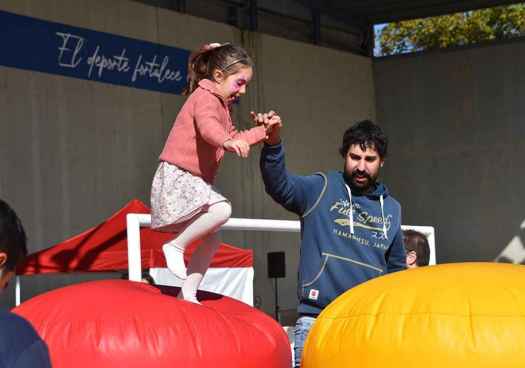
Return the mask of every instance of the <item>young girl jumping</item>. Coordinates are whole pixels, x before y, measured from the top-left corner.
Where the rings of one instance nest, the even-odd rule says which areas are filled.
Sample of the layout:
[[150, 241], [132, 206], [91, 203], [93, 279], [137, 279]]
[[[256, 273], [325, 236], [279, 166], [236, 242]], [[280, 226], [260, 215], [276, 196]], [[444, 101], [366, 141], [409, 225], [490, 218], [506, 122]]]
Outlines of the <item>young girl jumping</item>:
[[[196, 293], [211, 260], [220, 243], [217, 231], [231, 216], [231, 203], [212, 187], [217, 172], [225, 151], [233, 152], [243, 158], [248, 157], [250, 146], [264, 140], [272, 126], [281, 124], [279, 116], [272, 112], [268, 114], [251, 114], [258, 126], [243, 132], [236, 131], [230, 116], [230, 105], [245, 93], [253, 73], [253, 62], [242, 48], [229, 44], [208, 44], [190, 56], [188, 71], [188, 86], [185, 93], [190, 95], [177, 116], [160, 157], [160, 162], [152, 183], [151, 196], [152, 228], [162, 231], [177, 232], [177, 236], [162, 247], [169, 270], [184, 281], [178, 298], [197, 303]], [[185, 248], [196, 239], [204, 239], [195, 251], [186, 270], [183, 257]]]

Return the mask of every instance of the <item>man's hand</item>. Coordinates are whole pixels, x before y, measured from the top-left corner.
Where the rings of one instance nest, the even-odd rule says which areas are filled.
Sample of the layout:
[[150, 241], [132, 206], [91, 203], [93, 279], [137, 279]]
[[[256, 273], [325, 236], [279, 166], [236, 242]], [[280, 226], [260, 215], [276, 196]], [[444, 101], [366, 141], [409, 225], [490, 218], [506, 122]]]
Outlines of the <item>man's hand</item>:
[[247, 158], [250, 150], [250, 145], [245, 141], [241, 139], [229, 139], [223, 143], [223, 148], [228, 151], [236, 153], [239, 157], [246, 158]]
[[272, 129], [268, 134], [266, 139], [264, 140], [265, 144], [272, 145], [273, 145], [277, 144], [281, 142], [280, 132], [282, 125], [277, 125], [272, 128]]
[[280, 130], [282, 127], [282, 121], [279, 115], [274, 111], [272, 110], [267, 113], [259, 113], [251, 112], [251, 116], [253, 120], [255, 125], [263, 125], [266, 129], [267, 136], [264, 143], [271, 144], [276, 144], [280, 142]]
[[269, 119], [267, 126], [266, 124], [266, 126], [267, 136], [265, 140], [265, 143], [270, 145], [274, 145], [280, 143], [281, 140], [280, 135], [280, 131], [282, 127], [282, 121], [280, 116], [276, 114]]

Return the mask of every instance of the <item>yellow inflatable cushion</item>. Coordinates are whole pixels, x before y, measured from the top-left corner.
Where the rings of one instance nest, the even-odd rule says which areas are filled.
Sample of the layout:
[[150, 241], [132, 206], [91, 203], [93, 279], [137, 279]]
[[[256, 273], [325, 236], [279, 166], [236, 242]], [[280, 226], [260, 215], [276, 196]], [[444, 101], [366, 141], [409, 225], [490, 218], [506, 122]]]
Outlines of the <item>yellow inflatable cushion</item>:
[[395, 273], [372, 280], [346, 292], [327, 307], [318, 318], [307, 339], [303, 356], [303, 368], [337, 368], [342, 367], [373, 368], [423, 368], [464, 368], [473, 367], [480, 368], [525, 367], [525, 266], [493, 263], [458, 263], [426, 267]]

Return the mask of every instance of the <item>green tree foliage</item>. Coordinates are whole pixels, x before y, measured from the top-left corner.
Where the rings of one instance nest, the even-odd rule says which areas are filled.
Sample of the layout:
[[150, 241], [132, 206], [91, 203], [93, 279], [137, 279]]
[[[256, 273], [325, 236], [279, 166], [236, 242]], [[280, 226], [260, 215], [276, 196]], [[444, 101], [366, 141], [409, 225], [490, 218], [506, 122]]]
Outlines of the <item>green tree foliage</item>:
[[416, 51], [427, 50], [480, 43], [484, 41], [501, 40], [523, 35], [525, 31], [525, 3], [513, 5], [496, 7], [436, 17], [412, 20], [390, 23], [383, 28], [378, 38], [381, 55], [390, 55]]

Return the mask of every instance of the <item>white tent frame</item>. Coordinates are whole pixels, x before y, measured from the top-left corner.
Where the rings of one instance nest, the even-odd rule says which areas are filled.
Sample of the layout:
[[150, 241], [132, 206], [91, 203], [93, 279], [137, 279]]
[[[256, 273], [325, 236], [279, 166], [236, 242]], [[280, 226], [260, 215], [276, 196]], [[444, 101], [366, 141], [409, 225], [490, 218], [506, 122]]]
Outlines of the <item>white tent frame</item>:
[[[151, 224], [151, 215], [147, 214], [127, 214], [127, 221], [128, 256], [129, 276], [129, 280], [136, 281], [140, 281], [142, 272], [141, 267], [140, 237], [140, 227], [145, 226], [149, 227]], [[223, 230], [245, 230], [283, 232], [300, 232], [300, 221], [260, 219], [230, 218], [222, 227]], [[422, 233], [427, 237], [430, 248], [430, 265], [436, 264], [435, 240], [435, 229], [431, 226], [402, 225], [403, 230], [411, 229]]]
[[[129, 280], [134, 281], [141, 281], [142, 277], [141, 258], [140, 227], [151, 227], [151, 214], [127, 214], [128, 265]], [[236, 218], [230, 218], [220, 229], [227, 230], [262, 231], [285, 232], [300, 232], [300, 221], [284, 220], [256, 219]], [[421, 226], [403, 225], [402, 230], [412, 229], [420, 232], [427, 236], [429, 243], [431, 252], [430, 257], [430, 264], [436, 264], [435, 239], [435, 231], [434, 227], [428, 226]], [[21, 292], [20, 277], [16, 276], [15, 295], [16, 305], [19, 306], [21, 299]]]

